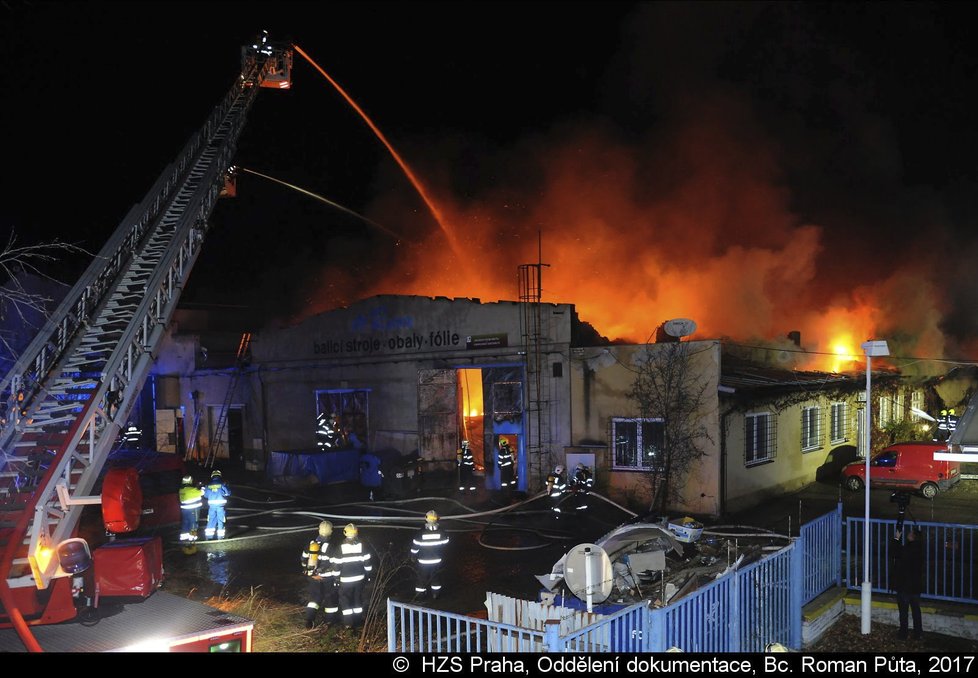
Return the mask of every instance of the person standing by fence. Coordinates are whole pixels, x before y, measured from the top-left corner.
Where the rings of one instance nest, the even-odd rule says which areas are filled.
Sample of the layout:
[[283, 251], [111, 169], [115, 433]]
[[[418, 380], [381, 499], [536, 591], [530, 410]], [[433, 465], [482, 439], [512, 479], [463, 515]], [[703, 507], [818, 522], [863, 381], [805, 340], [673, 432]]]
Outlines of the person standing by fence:
[[896, 592], [900, 626], [898, 636], [902, 640], [908, 638], [908, 616], [912, 615], [913, 621], [912, 639], [919, 640], [922, 636], [922, 617], [920, 603], [920, 595], [922, 591], [923, 557], [920, 528], [914, 527], [907, 531], [905, 543], [901, 538], [903, 531], [898, 528], [894, 533], [894, 545], [895, 557], [892, 584], [892, 589]]

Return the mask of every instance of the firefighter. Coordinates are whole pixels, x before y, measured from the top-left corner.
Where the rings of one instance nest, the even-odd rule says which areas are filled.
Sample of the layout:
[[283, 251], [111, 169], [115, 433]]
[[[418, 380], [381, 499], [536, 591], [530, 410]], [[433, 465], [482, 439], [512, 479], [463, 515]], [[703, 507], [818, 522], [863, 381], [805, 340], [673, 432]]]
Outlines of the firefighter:
[[369, 554], [358, 537], [358, 529], [352, 522], [344, 527], [344, 539], [330, 558], [333, 573], [338, 579], [338, 596], [342, 622], [345, 627], [350, 628], [363, 622], [363, 591], [367, 576], [373, 570]]
[[499, 468], [500, 476], [500, 488], [504, 491], [515, 489], [517, 479], [515, 469], [515, 456], [508, 440], [501, 437], [498, 443], [497, 458], [497, 464]]
[[590, 469], [582, 463], [578, 463], [571, 484], [571, 488], [574, 492], [575, 504], [575, 510], [580, 512], [585, 511], [588, 507], [588, 496], [593, 486], [593, 476]]
[[417, 581], [415, 589], [416, 595], [422, 598], [426, 596], [430, 590], [432, 598], [437, 599], [442, 588], [440, 575], [443, 568], [443, 556], [450, 539], [448, 535], [439, 530], [439, 515], [432, 509], [426, 514], [425, 524], [414, 538], [411, 553], [415, 560], [417, 568]]
[[476, 492], [476, 487], [474, 479], [474, 456], [467, 440], [463, 440], [460, 448], [457, 453], [457, 461], [459, 480], [459, 493]]
[[310, 577], [308, 599], [309, 601], [304, 612], [304, 622], [307, 629], [313, 628], [319, 611], [322, 610], [327, 625], [334, 620], [339, 610], [336, 576], [331, 559], [333, 549], [330, 548], [330, 541], [333, 531], [332, 522], [322, 521], [319, 525], [317, 534], [302, 552], [301, 562], [304, 574]]
[[198, 540], [198, 532], [199, 510], [203, 504], [203, 492], [201, 488], [193, 485], [193, 476], [187, 475], [182, 478], [182, 485], [178, 493], [181, 510], [181, 529], [179, 538], [181, 542], [192, 544]]
[[554, 519], [558, 519], [561, 513], [560, 504], [567, 487], [567, 482], [564, 473], [565, 469], [562, 465], [558, 464], [548, 476], [546, 482], [546, 490], [551, 503], [551, 509]]
[[215, 469], [211, 475], [210, 481], [206, 486], [203, 493], [208, 505], [208, 515], [205, 536], [206, 540], [223, 539], [225, 535], [226, 515], [226, 509], [227, 499], [230, 495], [230, 490], [223, 481], [221, 471]]

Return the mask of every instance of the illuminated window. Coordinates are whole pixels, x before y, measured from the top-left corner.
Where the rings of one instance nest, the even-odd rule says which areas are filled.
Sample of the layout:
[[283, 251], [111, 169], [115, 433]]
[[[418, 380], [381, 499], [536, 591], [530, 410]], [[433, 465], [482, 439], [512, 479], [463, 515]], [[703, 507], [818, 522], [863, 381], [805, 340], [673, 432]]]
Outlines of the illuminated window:
[[884, 427], [891, 423], [892, 419], [892, 402], [889, 395], [885, 395], [878, 398], [878, 427]]
[[663, 463], [664, 421], [660, 418], [613, 418], [611, 434], [614, 446], [613, 468], [619, 470], [648, 470], [661, 469]]
[[369, 390], [337, 389], [316, 391], [316, 405], [317, 417], [315, 423], [315, 432], [318, 449], [328, 452], [349, 449], [363, 449], [367, 443], [369, 404]]
[[822, 447], [822, 428], [821, 424], [822, 420], [820, 408], [817, 406], [802, 407], [801, 418], [801, 448], [803, 452], [817, 449]]
[[745, 415], [745, 465], [750, 466], [773, 460], [776, 455], [777, 440], [776, 435], [776, 418], [770, 413], [752, 413]]
[[831, 404], [830, 417], [830, 443], [837, 444], [848, 440], [848, 418], [847, 403], [843, 402], [836, 402]]
[[[911, 408], [917, 412], [924, 411], [923, 392], [918, 390], [911, 391]], [[921, 419], [921, 417], [912, 410], [911, 416], [914, 421]]]

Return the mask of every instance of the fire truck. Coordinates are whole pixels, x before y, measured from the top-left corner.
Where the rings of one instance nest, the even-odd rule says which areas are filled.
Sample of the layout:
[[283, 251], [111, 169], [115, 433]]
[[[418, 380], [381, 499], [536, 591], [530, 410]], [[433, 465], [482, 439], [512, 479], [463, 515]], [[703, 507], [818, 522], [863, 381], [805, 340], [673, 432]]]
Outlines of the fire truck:
[[[288, 89], [291, 85], [293, 46], [272, 43], [264, 31], [253, 44], [242, 47], [242, 69], [235, 81], [173, 163], [167, 166], [140, 204], [133, 207], [92, 262], [0, 382], [0, 629], [13, 629], [25, 648], [39, 652], [44, 627], [72, 620], [101, 596], [149, 598], [162, 582], [162, 551], [158, 539], [124, 538], [138, 529], [143, 506], [139, 480], [133, 468], [108, 468], [106, 462], [144, 384], [208, 230], [208, 220], [218, 199], [233, 186], [233, 155], [247, 115], [261, 88]], [[213, 640], [207, 647], [219, 647], [224, 640], [237, 649], [250, 650], [250, 628], [243, 643], [192, 624], [169, 633], [181, 639], [170, 647], [197, 648], [203, 637]], [[106, 533], [113, 538], [98, 547], [77, 535], [83, 507], [100, 503]], [[169, 620], [180, 616], [162, 593], [141, 612]], [[217, 620], [232, 636], [248, 625]], [[117, 641], [128, 648], [134, 638]], [[122, 626], [146, 625], [144, 620]], [[102, 493], [90, 496], [98, 485]]]

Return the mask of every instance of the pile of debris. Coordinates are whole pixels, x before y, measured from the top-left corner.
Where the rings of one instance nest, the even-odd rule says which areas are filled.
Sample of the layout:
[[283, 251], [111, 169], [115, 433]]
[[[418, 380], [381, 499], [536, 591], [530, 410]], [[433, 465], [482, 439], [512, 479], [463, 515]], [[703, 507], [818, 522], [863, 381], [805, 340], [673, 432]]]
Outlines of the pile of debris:
[[736, 526], [717, 526], [706, 529], [691, 517], [677, 521], [663, 520], [657, 523], [637, 523], [620, 526], [592, 544], [580, 544], [564, 555], [547, 575], [538, 575], [538, 579], [550, 593], [561, 587], [590, 604], [631, 604], [645, 600], [658, 607], [670, 604], [728, 573], [753, 563], [768, 553], [782, 549], [791, 541], [788, 537], [772, 532]]

